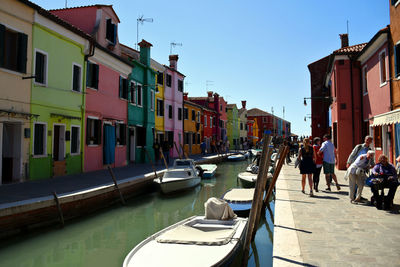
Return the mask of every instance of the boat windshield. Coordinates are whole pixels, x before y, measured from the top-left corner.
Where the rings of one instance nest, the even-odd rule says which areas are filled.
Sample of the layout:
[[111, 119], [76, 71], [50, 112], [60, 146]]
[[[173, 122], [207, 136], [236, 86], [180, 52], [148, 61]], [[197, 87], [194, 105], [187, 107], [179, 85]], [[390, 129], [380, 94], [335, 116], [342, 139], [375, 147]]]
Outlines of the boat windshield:
[[190, 161], [176, 161], [176, 166], [190, 166], [190, 164], [191, 166]]

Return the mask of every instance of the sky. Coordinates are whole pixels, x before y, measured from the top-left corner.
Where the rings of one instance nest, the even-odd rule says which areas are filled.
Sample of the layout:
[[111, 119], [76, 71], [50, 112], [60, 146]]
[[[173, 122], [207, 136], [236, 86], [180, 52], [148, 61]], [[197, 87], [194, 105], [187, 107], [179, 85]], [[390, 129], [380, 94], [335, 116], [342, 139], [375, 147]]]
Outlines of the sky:
[[144, 39], [152, 44], [151, 57], [160, 63], [167, 65], [172, 42], [183, 44], [172, 48], [172, 54], [179, 54], [178, 70], [185, 75], [185, 90], [192, 96], [206, 96], [208, 90], [216, 92], [231, 104], [236, 104], [240, 109], [242, 99], [247, 101], [246, 109], [259, 108], [291, 122], [292, 132], [298, 135], [311, 135], [311, 105], [304, 106], [304, 97], [310, 97], [310, 76], [307, 66], [340, 48], [339, 34], [349, 32], [349, 45], [369, 42], [376, 33], [390, 23], [389, 10], [389, 0], [337, 0], [333, 1], [321, 0], [203, 0], [199, 1], [181, 0], [153, 0], [149, 1], [119, 0], [30, 0], [46, 9], [54, 9], [70, 7], [99, 4], [112, 5], [120, 20], [118, 27], [119, 42], [135, 48], [137, 36], [137, 17], [153, 18], [153, 23], [147, 22], [139, 25], [139, 40]]

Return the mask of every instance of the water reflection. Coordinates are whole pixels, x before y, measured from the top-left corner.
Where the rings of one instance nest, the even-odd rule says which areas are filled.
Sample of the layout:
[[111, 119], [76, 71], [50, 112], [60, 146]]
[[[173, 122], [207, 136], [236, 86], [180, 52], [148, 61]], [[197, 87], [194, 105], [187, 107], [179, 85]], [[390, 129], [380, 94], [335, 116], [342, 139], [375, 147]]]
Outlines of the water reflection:
[[[28, 234], [0, 242], [0, 266], [46, 267], [51, 266], [63, 267], [76, 266], [95, 267], [104, 266], [109, 267], [120, 266], [128, 252], [137, 244], [150, 235], [170, 225], [190, 216], [204, 214], [204, 202], [211, 197], [220, 197], [227, 190], [236, 186], [236, 179], [237, 173], [244, 170], [248, 162], [223, 163], [218, 165], [216, 176], [211, 179], [202, 181], [201, 185], [188, 191], [168, 196], [155, 192], [129, 200], [126, 206], [117, 205], [92, 215], [67, 223], [63, 229], [52, 229]], [[261, 220], [252, 249], [254, 251], [249, 261], [249, 266], [272, 266], [272, 251], [273, 225], [270, 214], [263, 216]]]

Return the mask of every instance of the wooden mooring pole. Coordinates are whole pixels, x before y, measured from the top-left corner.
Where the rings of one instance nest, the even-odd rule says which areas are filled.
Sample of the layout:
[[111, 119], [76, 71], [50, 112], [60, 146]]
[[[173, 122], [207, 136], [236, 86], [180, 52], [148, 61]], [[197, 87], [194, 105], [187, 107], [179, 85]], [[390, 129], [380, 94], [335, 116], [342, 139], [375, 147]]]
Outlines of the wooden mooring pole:
[[187, 160], [189, 158], [185, 150], [184, 151], [184, 147], [182, 145], [181, 143], [180, 145], [184, 154]]
[[159, 177], [158, 176], [156, 170], [156, 169], [150, 156], [146, 148], [143, 147], [144, 150], [150, 162], [155, 175], [155, 178]]
[[160, 153], [162, 158], [165, 165], [165, 168], [168, 169], [168, 163], [167, 163], [161, 148], [160, 149]]
[[263, 195], [265, 190], [265, 186], [268, 173], [268, 169], [270, 160], [270, 152], [269, 144], [271, 140], [271, 135], [269, 131], [264, 133], [263, 140], [264, 140], [262, 153], [260, 161], [260, 166], [255, 187], [255, 191], [253, 196], [252, 207], [250, 211], [247, 228], [244, 246], [244, 254], [242, 260], [242, 266], [247, 266], [251, 242], [253, 237], [253, 233], [257, 228], [257, 215], [261, 212], [263, 199]]
[[53, 191], [53, 195], [56, 203], [57, 209], [58, 207], [58, 212], [60, 219], [61, 225], [63, 228], [65, 224], [64, 221], [63, 214], [59, 201], [58, 197], [55, 191]]
[[125, 205], [126, 203], [120, 190], [118, 186], [117, 181], [110, 165], [107, 166], [114, 183], [114, 185], [119, 194], [122, 204]]
[[175, 140], [174, 142], [174, 146], [178, 154], [180, 159], [182, 159], [181, 153], [180, 152], [177, 146]]

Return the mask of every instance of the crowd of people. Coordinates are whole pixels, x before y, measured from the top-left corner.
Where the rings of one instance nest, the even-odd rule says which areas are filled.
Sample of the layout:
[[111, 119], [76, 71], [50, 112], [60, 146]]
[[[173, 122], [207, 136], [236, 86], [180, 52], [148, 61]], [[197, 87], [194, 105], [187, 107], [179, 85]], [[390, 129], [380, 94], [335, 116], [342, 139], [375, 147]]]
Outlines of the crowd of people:
[[[363, 144], [356, 145], [350, 154], [347, 161], [345, 178], [349, 183], [349, 194], [350, 202], [354, 204], [366, 202], [368, 200], [362, 197], [363, 188], [365, 184], [371, 187], [372, 195], [371, 202], [378, 209], [383, 209], [390, 210], [393, 206], [393, 200], [399, 183], [398, 176], [398, 169], [394, 165], [390, 163], [387, 156], [382, 153], [378, 158], [378, 163], [375, 164], [375, 152], [371, 147], [373, 139], [372, 136], [366, 136]], [[318, 136], [312, 140], [306, 137], [302, 138], [302, 142], [298, 151], [295, 167], [299, 166], [301, 177], [301, 188], [302, 193], [306, 194], [305, 190], [307, 179], [310, 190], [309, 196], [313, 197], [315, 192], [319, 192], [319, 185], [321, 170], [323, 169], [325, 175], [326, 187], [325, 191], [331, 191], [331, 186], [334, 182], [338, 191], [342, 190], [341, 189], [334, 171], [337, 157], [336, 149], [331, 140], [331, 138], [328, 134], [323, 136], [323, 144]], [[388, 193], [385, 197], [383, 191], [378, 192], [388, 187]], [[400, 155], [396, 160], [400, 164]]]

